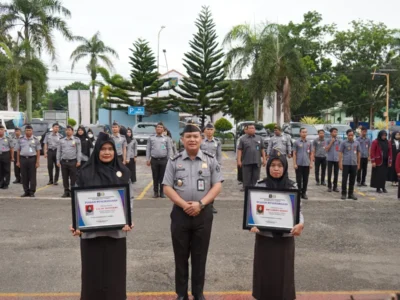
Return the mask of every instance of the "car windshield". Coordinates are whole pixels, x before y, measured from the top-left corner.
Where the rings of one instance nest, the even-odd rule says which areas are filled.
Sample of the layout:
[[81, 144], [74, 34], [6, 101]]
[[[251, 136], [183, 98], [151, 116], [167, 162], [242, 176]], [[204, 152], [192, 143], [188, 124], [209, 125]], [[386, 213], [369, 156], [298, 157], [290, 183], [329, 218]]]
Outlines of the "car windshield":
[[155, 125], [147, 124], [139, 124], [133, 129], [133, 133], [136, 134], [154, 134], [155, 132]]
[[316, 135], [318, 134], [316, 128], [314, 126], [302, 124], [303, 125], [292, 125], [292, 136], [297, 137], [301, 136], [300, 135], [300, 130], [301, 128], [305, 128], [307, 130], [307, 134], [310, 135]]
[[262, 124], [246, 123], [245, 124], [241, 124], [240, 126], [240, 130], [243, 131], [244, 127], [247, 125], [255, 125], [255, 127], [256, 131], [260, 131], [264, 130], [264, 128]]
[[[34, 134], [37, 133], [42, 132], [40, 133], [46, 132], [48, 127], [47, 123], [39, 123], [41, 124], [36, 123], [32, 123], [31, 125], [33, 129]], [[24, 132], [25, 130], [25, 126], [21, 129], [23, 129]]]
[[12, 119], [4, 119], [4, 121], [5, 125], [8, 130], [12, 129], [16, 129], [15, 128], [14, 120]]

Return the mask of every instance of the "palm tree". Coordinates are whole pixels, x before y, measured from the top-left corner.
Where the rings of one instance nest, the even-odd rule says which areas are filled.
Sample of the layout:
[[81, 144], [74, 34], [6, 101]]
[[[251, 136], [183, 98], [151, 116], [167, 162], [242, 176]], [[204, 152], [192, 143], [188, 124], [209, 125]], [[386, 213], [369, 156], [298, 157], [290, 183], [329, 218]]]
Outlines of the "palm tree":
[[284, 121], [289, 122], [291, 118], [290, 113], [290, 106], [297, 107], [304, 98], [307, 88], [307, 73], [302, 61], [302, 57], [296, 47], [295, 43], [290, 39], [289, 32], [286, 26], [274, 24], [267, 24], [261, 29], [260, 27], [252, 29], [250, 25], [240, 25], [235, 27], [229, 32], [224, 41], [225, 45], [234, 42], [239, 44], [231, 48], [227, 55], [227, 62], [230, 66], [232, 74], [241, 74], [246, 68], [251, 67], [251, 74], [249, 77], [249, 90], [253, 98], [255, 109], [255, 121], [258, 121], [258, 112], [259, 102], [263, 100], [268, 93], [277, 92], [277, 122], [281, 123], [281, 118], [282, 104], [284, 104]]
[[[264, 98], [268, 89], [266, 85], [269, 82], [260, 77], [262, 75], [258, 71], [259, 60], [263, 46], [264, 39], [262, 28], [258, 27], [253, 28], [248, 24], [234, 26], [224, 39], [223, 44], [230, 47], [229, 51], [226, 55], [226, 64], [228, 68], [228, 71], [231, 76], [239, 76], [241, 79], [242, 72], [249, 67], [251, 70], [251, 74], [249, 78], [249, 86], [258, 87], [249, 89], [250, 94], [253, 100], [254, 106], [254, 118], [256, 122], [258, 122], [259, 110], [259, 104]], [[231, 46], [234, 42], [235, 46]]]
[[[7, 32], [15, 28], [18, 30], [18, 35], [28, 47], [25, 53], [28, 62], [36, 50], [39, 56], [44, 49], [50, 55], [55, 61], [56, 51], [54, 41], [54, 31], [58, 31], [70, 41], [73, 37], [66, 23], [61, 16], [70, 17], [70, 11], [63, 6], [60, 0], [13, 0], [10, 4], [0, 3], [0, 27], [3, 31]], [[32, 81], [28, 80], [26, 84], [27, 86], [26, 92], [27, 116], [29, 122], [32, 117]]]
[[85, 57], [89, 56], [90, 58], [89, 64], [87, 65], [87, 69], [91, 76], [92, 96], [92, 124], [96, 123], [96, 95], [95, 90], [97, 74], [98, 74], [98, 69], [100, 66], [100, 62], [104, 63], [110, 70], [114, 68], [113, 64], [107, 54], [110, 54], [117, 58], [118, 58], [117, 52], [113, 49], [105, 45], [103, 41], [100, 38], [100, 34], [98, 31], [91, 39], [87, 39], [83, 37], [76, 37], [75, 39], [82, 42], [72, 53], [70, 58], [73, 60], [71, 70], [74, 70], [75, 64]]
[[0, 42], [0, 65], [0, 71], [5, 74], [6, 80], [5, 85], [8, 97], [6, 97], [11, 99], [11, 106], [16, 112], [19, 108], [19, 95], [22, 84], [28, 80], [34, 81], [41, 85], [47, 81], [47, 68], [40, 59], [33, 57], [28, 60], [25, 54], [25, 48], [23, 44], [18, 44], [13, 41], [11, 49], [6, 43]]

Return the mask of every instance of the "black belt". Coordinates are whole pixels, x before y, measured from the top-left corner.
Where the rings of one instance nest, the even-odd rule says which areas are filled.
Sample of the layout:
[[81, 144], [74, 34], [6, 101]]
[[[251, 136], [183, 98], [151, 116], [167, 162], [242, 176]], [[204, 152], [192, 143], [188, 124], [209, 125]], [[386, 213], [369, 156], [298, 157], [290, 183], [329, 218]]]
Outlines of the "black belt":
[[20, 154], [20, 158], [24, 158], [28, 159], [32, 158], [36, 158], [36, 154], [35, 156], [21, 156]]
[[164, 160], [168, 158], [166, 157], [157, 158], [155, 157], [151, 157], [152, 159], [156, 160], [160, 161], [158, 160]]
[[0, 151], [0, 156], [2, 154], [9, 153], [11, 151], [9, 150], [7, 151]]
[[68, 160], [64, 159], [61, 159], [61, 162], [67, 163], [70, 162], [74, 162], [78, 159], [72, 159]]
[[57, 149], [48, 149], [48, 151], [57, 151]]

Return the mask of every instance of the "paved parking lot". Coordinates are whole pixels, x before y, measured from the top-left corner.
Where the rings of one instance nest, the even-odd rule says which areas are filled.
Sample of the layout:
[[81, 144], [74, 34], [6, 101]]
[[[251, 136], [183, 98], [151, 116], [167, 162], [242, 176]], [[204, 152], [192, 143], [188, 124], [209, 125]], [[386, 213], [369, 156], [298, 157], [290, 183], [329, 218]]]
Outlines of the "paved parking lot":
[[[397, 188], [388, 187], [389, 194], [377, 194], [369, 187], [357, 189], [358, 201], [349, 200], [341, 201], [339, 193], [327, 193], [326, 187], [316, 186], [313, 173], [310, 177], [309, 200], [304, 202], [303, 209], [306, 221], [304, 234], [296, 240], [296, 285], [300, 299], [351, 299], [350, 294], [355, 299], [387, 299], [390, 293], [400, 289], [400, 213], [400, 203], [397, 199]], [[9, 190], [0, 190], [0, 299], [77, 299], [80, 288], [80, 259], [78, 239], [71, 237], [68, 231], [71, 217], [70, 200], [60, 198], [63, 192], [61, 179], [59, 186], [45, 186], [48, 180], [46, 164], [43, 158], [38, 175], [38, 188], [35, 199], [18, 197], [23, 193], [21, 185], [12, 185]], [[128, 288], [130, 299], [174, 299], [174, 263], [169, 229], [171, 202], [167, 199], [152, 199], [151, 169], [145, 165], [145, 158], [140, 156], [138, 166], [138, 181], [135, 185], [134, 219], [136, 227], [128, 239]], [[223, 173], [225, 180], [222, 193], [215, 202], [219, 212], [215, 217], [207, 270], [206, 287], [210, 299], [250, 299], [254, 235], [241, 229], [243, 209], [243, 194], [236, 180], [237, 174], [233, 152], [225, 152], [224, 156]], [[294, 178], [293, 169], [290, 164], [290, 177]]]

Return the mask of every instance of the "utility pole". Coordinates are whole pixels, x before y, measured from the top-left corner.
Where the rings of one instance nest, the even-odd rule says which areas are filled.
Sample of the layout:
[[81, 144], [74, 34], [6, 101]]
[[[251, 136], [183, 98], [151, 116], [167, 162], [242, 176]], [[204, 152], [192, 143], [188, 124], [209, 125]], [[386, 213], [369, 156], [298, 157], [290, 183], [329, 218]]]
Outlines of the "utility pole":
[[[161, 27], [158, 33], [158, 39], [157, 54], [157, 71], [159, 75], [159, 60], [160, 44], [160, 36], [161, 32], [165, 27], [166, 26], [161, 26]], [[159, 97], [159, 91], [157, 91], [157, 97]]]

